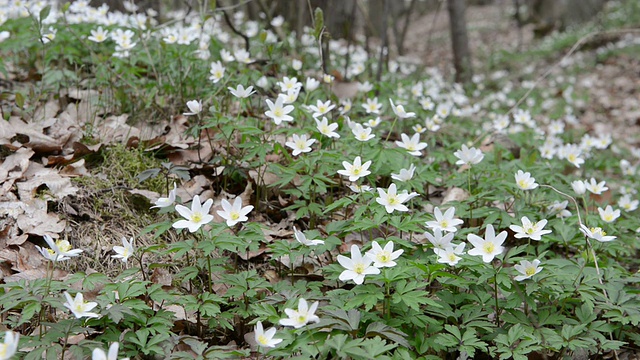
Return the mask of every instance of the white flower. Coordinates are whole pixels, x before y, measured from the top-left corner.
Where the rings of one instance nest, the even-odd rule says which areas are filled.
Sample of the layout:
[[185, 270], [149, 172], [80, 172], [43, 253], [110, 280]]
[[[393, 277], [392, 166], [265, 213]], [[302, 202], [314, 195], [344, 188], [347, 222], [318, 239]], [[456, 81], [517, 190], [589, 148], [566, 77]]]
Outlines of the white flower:
[[516, 185], [521, 189], [524, 190], [530, 190], [534, 189], [538, 187], [538, 183], [535, 183], [535, 178], [531, 177], [531, 174], [528, 172], [523, 172], [522, 170], [518, 170], [515, 176]]
[[585, 194], [586, 190], [586, 183], [581, 180], [571, 181], [571, 186], [574, 191], [577, 195], [581, 195]]
[[329, 84], [333, 82], [335, 78], [334, 76], [327, 74], [323, 74], [323, 82]]
[[[365, 83], [358, 83], [358, 91], [366, 93], [372, 90], [373, 88], [373, 84], [372, 84], [368, 81], [363, 82]], [[377, 103], [377, 99], [376, 97], [376, 101]]]
[[460, 149], [453, 153], [459, 159], [456, 163], [456, 165], [466, 165], [464, 164], [473, 165], [478, 164], [485, 157], [481, 150], [476, 149], [475, 147], [469, 148], [463, 144]]
[[280, 86], [282, 92], [286, 92], [291, 89], [298, 88], [302, 87], [302, 83], [297, 81], [297, 78], [295, 77], [290, 78], [285, 76], [281, 82], [277, 82], [277, 85]]
[[91, 32], [91, 36], [88, 37], [88, 40], [98, 43], [101, 43], [108, 39], [109, 31], [104, 30], [101, 26], [96, 29], [92, 29]]
[[[93, 350], [92, 356], [92, 360], [117, 360], [119, 344], [118, 342], [115, 342], [110, 345], [107, 355], [101, 348], [97, 348]], [[124, 358], [121, 360], [129, 360], [129, 358]]]
[[309, 110], [313, 111], [312, 116], [314, 118], [316, 118], [325, 114], [332, 110], [336, 106], [330, 102], [332, 101], [330, 100], [325, 101], [327, 102], [322, 102], [321, 100], [317, 100], [317, 104], [315, 106], [313, 105], [308, 106]]
[[352, 129], [352, 133], [353, 133], [357, 140], [365, 142], [375, 137], [375, 135], [371, 133], [373, 129], [369, 127], [365, 128], [360, 124], [359, 123], [355, 123], [351, 129]]
[[446, 210], [446, 211], [443, 215], [441, 211], [438, 207], [434, 207], [434, 213], [435, 221], [426, 221], [426, 226], [431, 229], [449, 232], [456, 232], [457, 230], [456, 225], [462, 225], [463, 221], [454, 217], [455, 213], [455, 207], [452, 207]]
[[83, 294], [79, 292], [75, 294], [77, 295], [73, 299], [70, 294], [65, 291], [64, 295], [67, 301], [63, 305], [69, 309], [73, 313], [75, 317], [79, 319], [83, 317], [98, 318], [101, 316], [96, 313], [89, 312], [93, 309], [98, 305], [96, 302], [85, 302], [83, 298]]
[[391, 213], [395, 210], [399, 211], [404, 212], [409, 210], [403, 203], [409, 200], [410, 195], [405, 192], [398, 194], [397, 191], [396, 185], [392, 183], [389, 187], [387, 192], [381, 188], [377, 188], [380, 197], [376, 198], [376, 202], [384, 206], [387, 213]]
[[319, 81], [314, 78], [308, 77], [305, 82], [305, 86], [304, 87], [306, 92], [309, 93], [315, 90], [319, 87], [320, 83], [320, 81]]
[[405, 250], [398, 250], [394, 252], [393, 249], [394, 245], [392, 241], [390, 241], [385, 245], [384, 249], [379, 245], [377, 241], [372, 241], [372, 247], [367, 253], [368, 257], [374, 260], [374, 264], [373, 265], [378, 268], [385, 267], [393, 267], [397, 265], [395, 261]]
[[301, 135], [293, 134], [292, 137], [292, 141], [286, 142], [285, 145], [293, 149], [292, 155], [295, 156], [299, 155], [301, 153], [306, 153], [312, 151], [311, 145], [317, 140], [315, 139], [308, 139], [306, 134]]
[[279, 96], [276, 100], [275, 105], [270, 99], [266, 99], [266, 102], [269, 108], [269, 110], [265, 112], [265, 115], [270, 118], [278, 125], [283, 121], [293, 121], [293, 117], [287, 114], [294, 110], [294, 106], [292, 105], [283, 106], [284, 99]]
[[451, 103], [445, 102], [444, 103], [440, 103], [437, 107], [435, 111], [436, 115], [441, 119], [446, 119], [451, 112], [453, 106]]
[[338, 127], [338, 123], [333, 123], [329, 124], [327, 118], [323, 116], [322, 120], [314, 119], [317, 125], [317, 128], [320, 133], [330, 138], [340, 138], [340, 135], [336, 132], [335, 131]]
[[[216, 83], [220, 81], [224, 76], [225, 71], [226, 69], [219, 60], [215, 62], [212, 62], [210, 66], [210, 74], [209, 80], [210, 80], [214, 83]], [[266, 77], [265, 80], [266, 82]]]
[[420, 142], [420, 134], [418, 133], [414, 134], [410, 139], [406, 134], [402, 133], [401, 135], [402, 141], [395, 141], [396, 145], [407, 150], [411, 155], [418, 156], [422, 155], [421, 150], [427, 147], [427, 143]]
[[392, 109], [394, 113], [397, 117], [402, 119], [406, 118], [410, 118], [415, 116], [415, 112], [406, 112], [403, 105], [397, 104], [399, 105], [395, 105], [392, 99], [389, 99], [390, 104]]
[[14, 356], [18, 349], [20, 334], [12, 331], [5, 331], [4, 342], [0, 346], [0, 360], [9, 360]]
[[288, 317], [287, 319], [282, 319], [279, 321], [280, 325], [285, 326], [291, 326], [297, 329], [302, 327], [312, 322], [317, 324], [320, 320], [319, 317], [314, 314], [318, 307], [319, 302], [315, 302], [309, 307], [306, 300], [302, 297], [299, 301], [298, 308], [297, 310], [285, 308], [285, 312]]
[[65, 240], [59, 239], [55, 241], [50, 236], [45, 234], [43, 237], [46, 242], [49, 246], [49, 249], [35, 245], [36, 247], [43, 256], [48, 259], [55, 262], [67, 260], [78, 255], [83, 252], [83, 250], [77, 249], [73, 249], [69, 241]]
[[403, 182], [411, 180], [413, 178], [416, 168], [412, 163], [409, 168], [410, 169], [400, 169], [399, 173], [397, 174], [392, 173], [391, 175], [392, 179]]
[[581, 157], [582, 155], [582, 151], [578, 146], [574, 145], [568, 145], [564, 147], [563, 152], [563, 157], [567, 159], [568, 161], [578, 168], [580, 168], [580, 165], [584, 164], [585, 160]]
[[255, 93], [254, 89], [253, 91], [253, 86], [250, 86], [245, 89], [243, 85], [242, 84], [238, 84], [236, 88], [228, 87], [228, 89], [235, 97], [240, 98], [246, 98]]
[[492, 225], [488, 224], [485, 231], [485, 237], [484, 239], [474, 234], [467, 234], [467, 240], [475, 247], [468, 252], [469, 255], [475, 255], [482, 256], [484, 262], [489, 263], [493, 260], [495, 256], [501, 254], [504, 250], [503, 244], [507, 236], [507, 232], [503, 231], [496, 236]]
[[283, 25], [284, 21], [284, 17], [280, 15], [273, 17], [270, 23], [273, 27], [279, 27]]
[[269, 85], [269, 82], [266, 76], [262, 76], [256, 81], [256, 85], [264, 89], [268, 89]]
[[282, 339], [274, 339], [276, 332], [276, 327], [269, 328], [265, 333], [262, 323], [258, 321], [254, 330], [255, 334], [255, 340], [258, 345], [264, 347], [274, 347], [278, 344], [284, 340]]
[[603, 229], [599, 227], [595, 227], [589, 228], [583, 224], [580, 224], [580, 229], [583, 234], [588, 237], [596, 240], [600, 242], [608, 242], [612, 241], [616, 239], [616, 236], [607, 236]]
[[342, 164], [345, 169], [343, 170], [337, 170], [338, 174], [349, 177], [349, 181], [355, 181], [372, 173], [368, 170], [372, 162], [373, 161], [368, 161], [362, 164], [360, 156], [357, 156], [354, 160], [353, 164], [348, 163], [347, 161], [343, 161]]
[[48, 31], [49, 32], [42, 32], [42, 36], [41, 40], [43, 44], [46, 44], [54, 40], [56, 36], [57, 31], [58, 30], [50, 27]]
[[453, 240], [455, 233], [451, 231], [444, 236], [442, 236], [442, 232], [438, 227], [433, 230], [433, 236], [430, 232], [425, 232], [424, 234], [428, 241], [433, 245], [435, 249], [441, 249], [443, 250], [451, 246], [451, 241]]
[[362, 105], [368, 115], [370, 113], [379, 114], [382, 107], [382, 104], [378, 102], [378, 101], [377, 97], [372, 99], [368, 98], [366, 99], [366, 103]]
[[366, 185], [364, 185], [352, 184], [348, 186], [350, 189], [356, 193], [360, 193], [367, 192], [371, 191], [372, 189], [370, 186]]
[[603, 181], [602, 181], [598, 183], [594, 178], [590, 178], [590, 182], [584, 182], [584, 184], [587, 190], [594, 194], [599, 195], [603, 192], [608, 190], [608, 187], [605, 186], [607, 182]]
[[0, 31], [0, 42], [2, 42], [7, 39], [11, 36], [11, 34], [10, 32], [5, 30], [6, 31]]
[[283, 104], [290, 104], [294, 103], [297, 99], [299, 95], [300, 91], [300, 87], [295, 87], [297, 88], [292, 88], [288, 90], [287, 89], [286, 95], [282, 93], [278, 94], [278, 98], [282, 98], [283, 100]]
[[618, 202], [618, 205], [623, 209], [628, 212], [636, 210], [638, 208], [639, 202], [638, 200], [632, 200], [630, 194], [626, 194], [620, 198]]
[[195, 115], [201, 112], [202, 110], [202, 101], [200, 100], [192, 100], [187, 102], [187, 107], [188, 107], [190, 111], [182, 114], [186, 116]]
[[310, 240], [306, 238], [305, 234], [300, 231], [294, 226], [293, 228], [294, 230], [294, 236], [297, 241], [304, 245], [309, 246], [313, 246], [325, 244], [323, 240]]
[[537, 258], [531, 262], [526, 260], [522, 260], [519, 264], [514, 265], [514, 267], [521, 275], [516, 276], [513, 280], [520, 281], [531, 278], [534, 275], [540, 272], [544, 268], [539, 266], [540, 262]]
[[214, 216], [209, 214], [209, 211], [213, 203], [213, 199], [209, 199], [201, 205], [199, 195], [195, 195], [192, 202], [190, 209], [182, 205], [176, 205], [175, 209], [179, 214], [185, 218], [174, 223], [172, 228], [179, 229], [188, 228], [191, 233], [197, 231], [201, 226], [206, 224], [213, 220]]
[[173, 190], [170, 190], [170, 191], [167, 198], [162, 197], [157, 200], [156, 199], [155, 206], [150, 207], [152, 208], [162, 208], [171, 206], [175, 201], [177, 188], [176, 184], [174, 182], [173, 186], [174, 184]]
[[230, 62], [235, 60], [235, 58], [228, 50], [224, 49], [223, 49], [221, 50], [220, 51], [220, 56], [223, 62]]
[[[451, 266], [455, 266], [461, 259], [460, 255], [464, 255], [464, 249], [466, 244], [464, 242], [457, 245], [452, 244], [443, 249], [441, 248], [434, 248], [434, 253], [439, 257], [437, 261], [440, 263], [445, 263]], [[448, 235], [453, 235], [452, 233]]]
[[533, 223], [528, 219], [529, 218], [525, 216], [521, 218], [522, 226], [515, 225], [511, 225], [509, 228], [515, 232], [516, 232], [515, 237], [518, 238], [529, 238], [532, 240], [541, 241], [541, 236], [553, 232], [550, 230], [544, 230], [544, 226], [548, 223], [546, 219]]
[[373, 261], [368, 255], [362, 256], [361, 252], [357, 245], [351, 245], [351, 258], [342, 255], [338, 255], [337, 259], [341, 266], [342, 266], [346, 269], [340, 274], [339, 279], [343, 281], [353, 280], [355, 284], [359, 285], [363, 283], [366, 275], [380, 274], [380, 269], [371, 265]]
[[381, 122], [381, 118], [379, 117], [374, 118], [376, 119], [371, 119], [367, 121], [364, 125], [370, 127], [370, 128], [374, 128], [378, 126]]
[[234, 52], [234, 56], [236, 60], [240, 63], [244, 63], [247, 64], [252, 62], [253, 61], [250, 57], [250, 53], [241, 47], [240, 49], [236, 49]]
[[557, 201], [548, 206], [547, 205], [547, 210], [551, 215], [556, 214], [556, 216], [562, 218], [571, 216], [571, 211], [567, 210], [566, 209], [568, 205], [568, 200], [566, 200], [561, 202]]
[[121, 259], [123, 262], [127, 263], [128, 259], [135, 251], [133, 244], [133, 236], [128, 242], [126, 237], [122, 237], [121, 241], [122, 241], [123, 246], [114, 246], [113, 249], [116, 255], [112, 255], [112, 259], [113, 258]]
[[291, 63], [292, 68], [297, 71], [301, 70], [303, 63], [301, 60], [297, 59], [293, 59]]
[[612, 206], [608, 205], [607, 205], [605, 209], [598, 207], [598, 212], [602, 220], [607, 223], [611, 223], [615, 221], [620, 215], [620, 211], [619, 209], [613, 210]]
[[218, 210], [217, 214], [226, 220], [226, 225], [230, 227], [240, 222], [243, 222], [248, 220], [247, 214], [253, 210], [254, 206], [250, 205], [243, 207], [242, 204], [242, 200], [240, 196], [239, 196], [234, 199], [233, 206], [229, 201], [225, 199], [221, 199], [221, 205], [224, 210]]

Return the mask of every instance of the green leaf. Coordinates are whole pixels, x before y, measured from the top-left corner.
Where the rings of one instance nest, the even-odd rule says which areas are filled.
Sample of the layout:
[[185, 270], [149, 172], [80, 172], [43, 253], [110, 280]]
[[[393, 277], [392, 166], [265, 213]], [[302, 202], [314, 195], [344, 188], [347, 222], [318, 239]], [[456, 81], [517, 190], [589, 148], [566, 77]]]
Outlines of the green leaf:
[[370, 324], [367, 328], [365, 333], [365, 337], [372, 337], [379, 336], [390, 340], [395, 342], [404, 347], [411, 347], [407, 339], [407, 334], [399, 330], [380, 322], [375, 322]]
[[314, 14], [314, 21], [315, 25], [314, 32], [315, 38], [319, 40], [321, 35], [324, 28], [324, 23], [323, 10], [319, 7], [315, 9]]

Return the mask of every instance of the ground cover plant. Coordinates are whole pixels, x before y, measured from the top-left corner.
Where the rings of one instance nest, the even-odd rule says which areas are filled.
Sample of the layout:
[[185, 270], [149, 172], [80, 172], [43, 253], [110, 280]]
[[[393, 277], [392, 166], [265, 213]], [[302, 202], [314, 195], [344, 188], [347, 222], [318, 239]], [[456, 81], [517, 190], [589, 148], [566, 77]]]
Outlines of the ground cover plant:
[[[640, 153], [633, 135], [621, 139], [597, 126], [583, 127], [579, 117], [590, 100], [580, 89], [579, 72], [617, 52], [638, 53], [638, 37], [625, 37], [596, 50], [594, 58], [572, 52], [540, 68], [553, 76], [544, 79], [531, 65], [515, 76], [503, 70], [475, 77], [472, 86], [453, 85], [442, 71], [398, 59], [385, 64], [358, 42], [330, 40], [319, 9], [304, 34], [293, 34], [278, 15], [259, 22], [246, 20], [242, 12], [202, 5], [198, 11], [170, 13], [168, 22], [157, 24], [153, 15], [128, 2], [126, 15], [80, 1], [58, 7], [43, 1], [9, 2], [0, 17], [0, 71], [4, 74], [0, 131], [1, 159], [0, 302], [5, 343], [0, 344], [0, 359], [19, 358], [168, 359], [277, 358], [321, 359], [630, 358], [640, 346], [638, 276], [637, 164]], [[611, 23], [620, 24], [635, 2], [610, 4]], [[383, 65], [380, 82], [374, 78]]]

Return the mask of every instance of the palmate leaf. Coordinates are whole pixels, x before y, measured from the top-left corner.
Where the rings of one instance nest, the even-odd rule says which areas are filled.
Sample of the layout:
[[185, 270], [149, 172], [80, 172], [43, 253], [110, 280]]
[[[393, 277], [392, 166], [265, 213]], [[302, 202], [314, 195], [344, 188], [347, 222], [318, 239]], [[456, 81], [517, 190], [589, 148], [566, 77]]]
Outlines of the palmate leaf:
[[368, 326], [365, 333], [365, 337], [372, 337], [379, 336], [386, 339], [393, 341], [398, 344], [405, 347], [410, 347], [410, 343], [406, 340], [407, 334], [399, 330], [380, 322], [374, 322]]
[[356, 309], [352, 309], [347, 312], [347, 311], [340, 309], [333, 310], [325, 309], [324, 312], [328, 317], [337, 320], [336, 328], [347, 331], [358, 331], [361, 317], [360, 311]]
[[429, 298], [429, 292], [422, 290], [415, 290], [424, 287], [424, 284], [415, 281], [409, 282], [402, 280], [397, 282], [395, 292], [392, 296], [391, 301], [395, 304], [402, 302], [407, 306], [417, 311], [420, 310], [420, 305], [427, 305], [434, 307], [441, 308], [442, 306], [435, 301]]

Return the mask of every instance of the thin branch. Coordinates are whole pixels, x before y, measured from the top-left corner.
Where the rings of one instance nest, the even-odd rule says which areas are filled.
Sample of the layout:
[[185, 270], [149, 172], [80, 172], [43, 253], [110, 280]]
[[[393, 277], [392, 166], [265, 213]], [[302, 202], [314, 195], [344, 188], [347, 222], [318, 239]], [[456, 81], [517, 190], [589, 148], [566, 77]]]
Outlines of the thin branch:
[[225, 21], [232, 31], [243, 38], [245, 42], [245, 50], [249, 52], [250, 46], [250, 41], [249, 37], [244, 34], [237, 29], [236, 28], [230, 18], [227, 12], [224, 8], [217, 9], [221, 11], [222, 11]]

